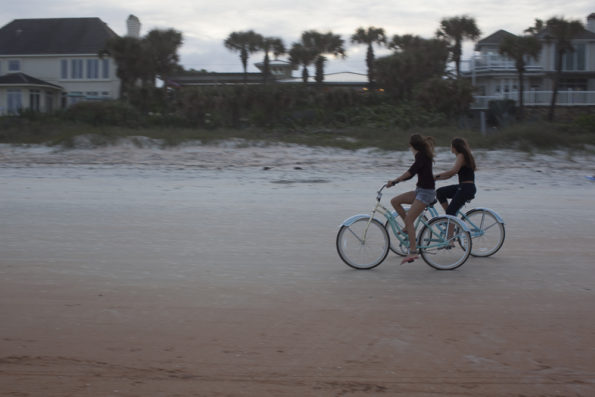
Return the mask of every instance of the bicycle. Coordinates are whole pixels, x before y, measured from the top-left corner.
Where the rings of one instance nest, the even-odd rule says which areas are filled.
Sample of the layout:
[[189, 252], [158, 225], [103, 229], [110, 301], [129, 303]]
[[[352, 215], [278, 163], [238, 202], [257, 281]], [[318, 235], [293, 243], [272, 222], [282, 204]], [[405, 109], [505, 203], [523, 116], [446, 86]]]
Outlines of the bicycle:
[[[487, 257], [496, 253], [502, 246], [505, 239], [505, 224], [502, 218], [494, 210], [487, 208], [480, 207], [474, 208], [464, 213], [458, 210], [456, 216], [461, 219], [468, 225], [473, 243], [470, 255], [476, 257]], [[432, 218], [440, 215], [434, 206], [437, 202], [436, 200], [427, 206], [423, 213], [418, 218], [414, 223], [415, 230], [417, 230], [421, 218], [427, 220], [426, 211]], [[401, 244], [400, 240], [390, 241], [390, 250], [401, 256], [406, 256], [408, 252], [407, 247]], [[393, 216], [397, 217], [397, 221], [402, 228], [402, 221], [393, 210]], [[384, 227], [388, 230], [391, 226], [387, 220]]]
[[[394, 213], [381, 204], [382, 190], [388, 185], [384, 184], [377, 192], [376, 204], [371, 214], [357, 214], [345, 220], [340, 226], [336, 240], [336, 248], [341, 259], [350, 267], [360, 270], [366, 270], [374, 268], [381, 264], [388, 255], [390, 244], [389, 232], [376, 217], [376, 213], [383, 215], [391, 227], [392, 233], [402, 246], [409, 248], [408, 238], [397, 221]], [[419, 217], [417, 222], [422, 224], [420, 234], [416, 237], [417, 247], [422, 258], [429, 266], [439, 270], [452, 270], [461, 266], [468, 258], [471, 251], [472, 240], [468, 226], [456, 217], [448, 215], [441, 215], [428, 220]], [[452, 235], [448, 236], [450, 227]]]

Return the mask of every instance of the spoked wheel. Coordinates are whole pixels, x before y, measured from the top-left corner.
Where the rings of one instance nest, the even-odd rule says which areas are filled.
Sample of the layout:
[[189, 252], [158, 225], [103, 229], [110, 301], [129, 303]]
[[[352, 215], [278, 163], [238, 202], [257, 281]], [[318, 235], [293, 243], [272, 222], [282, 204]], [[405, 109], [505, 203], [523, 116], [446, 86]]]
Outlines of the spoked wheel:
[[[430, 220], [428, 224], [423, 226], [418, 239], [419, 244], [420, 254], [427, 264], [436, 269], [441, 270], [452, 270], [457, 268], [463, 264], [469, 256], [472, 248], [471, 236], [469, 232], [465, 231], [460, 222], [447, 217], [437, 217]], [[448, 235], [449, 226], [451, 229], [452, 234], [449, 239]]]
[[505, 227], [492, 213], [483, 209], [472, 209], [466, 213], [467, 222], [473, 241], [471, 255], [478, 257], [487, 257], [492, 255], [498, 251], [502, 246], [505, 238]]
[[338, 254], [345, 263], [353, 268], [360, 270], [371, 269], [379, 265], [387, 256], [389, 249], [389, 239], [388, 234], [381, 222], [374, 218], [366, 217], [368, 218], [360, 218], [348, 226], [344, 225], [340, 228], [337, 236], [336, 243]]
[[[385, 223], [385, 227], [389, 236], [390, 243], [389, 247], [391, 251], [401, 256], [406, 256], [408, 253], [408, 246], [401, 243], [399, 239], [393, 235], [392, 229], [388, 220]], [[404, 223], [402, 219], [399, 215], [395, 215], [395, 220], [398, 224], [401, 230], [404, 228]], [[422, 214], [421, 216], [423, 220], [426, 224], [428, 220], [426, 216]], [[416, 221], [414, 225], [418, 225], [418, 221]]]

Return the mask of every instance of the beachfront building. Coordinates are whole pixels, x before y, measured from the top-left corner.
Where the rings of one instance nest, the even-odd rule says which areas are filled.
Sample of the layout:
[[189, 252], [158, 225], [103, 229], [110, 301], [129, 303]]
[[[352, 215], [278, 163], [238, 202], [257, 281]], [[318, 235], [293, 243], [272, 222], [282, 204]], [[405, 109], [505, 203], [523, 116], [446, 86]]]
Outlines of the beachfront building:
[[[475, 101], [473, 107], [479, 109], [486, 109], [490, 100], [507, 99], [518, 100], [518, 75], [514, 61], [499, 54], [499, 47], [504, 38], [513, 34], [504, 30], [500, 30], [478, 41], [476, 48], [476, 53], [469, 62], [469, 67], [463, 74], [471, 79], [476, 91]], [[565, 106], [595, 106], [595, 13], [588, 15], [586, 29], [573, 40], [574, 52], [566, 54], [563, 60], [562, 78], [559, 83], [558, 105]], [[541, 54], [537, 60], [530, 60], [526, 67], [524, 93], [524, 104], [528, 106], [546, 106], [550, 104], [556, 70], [555, 65], [555, 43], [547, 38], [547, 32], [543, 32], [538, 35], [542, 42]]]
[[[173, 88], [200, 86], [242, 85], [246, 84], [251, 85], [259, 85], [264, 83], [264, 76], [262, 72], [248, 73], [224, 73], [200, 71], [188, 71], [180, 74], [170, 76], [165, 80], [165, 84]], [[368, 86], [368, 78], [366, 74], [350, 72], [341, 72], [337, 73], [329, 73], [324, 75], [324, 86], [328, 88], [336, 87], [351, 88], [366, 90]], [[280, 60], [273, 60], [270, 67], [271, 75], [270, 84], [303, 84], [302, 77], [294, 77], [291, 72], [296, 69], [288, 62]], [[313, 85], [317, 84], [313, 77], [309, 77], [308, 84]], [[254, 64], [258, 69], [263, 71], [263, 62]]]
[[[99, 57], [99, 51], [105, 48], [105, 44], [108, 39], [118, 35], [99, 18], [53, 18], [51, 19], [17, 19], [0, 28], [0, 115], [16, 114], [23, 110], [47, 112], [62, 108], [83, 100], [102, 100], [119, 98], [120, 81], [116, 75], [116, 63], [109, 57]], [[140, 25], [129, 19], [129, 29], [138, 29]]]

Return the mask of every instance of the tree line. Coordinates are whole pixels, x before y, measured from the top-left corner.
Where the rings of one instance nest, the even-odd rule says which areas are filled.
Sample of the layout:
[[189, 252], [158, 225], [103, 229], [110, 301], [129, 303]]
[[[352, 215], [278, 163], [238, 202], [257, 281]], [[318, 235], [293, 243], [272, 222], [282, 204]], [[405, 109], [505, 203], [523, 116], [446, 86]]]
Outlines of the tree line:
[[[446, 62], [453, 61], [456, 67], [456, 76], [460, 77], [460, 67], [462, 51], [462, 44], [464, 40], [476, 40], [481, 34], [474, 18], [465, 15], [442, 19], [434, 39], [424, 39], [419, 36], [409, 35], [394, 35], [390, 41], [384, 29], [376, 27], [358, 27], [350, 39], [352, 44], [367, 45], [366, 61], [368, 80], [371, 85], [376, 84], [376, 70], [374, 46], [385, 46], [394, 50], [395, 54], [411, 51], [424, 50], [432, 50], [433, 61], [438, 63], [432, 67], [437, 73], [446, 74]], [[345, 57], [345, 40], [339, 35], [335, 34], [331, 31], [324, 33], [313, 30], [303, 32], [299, 41], [294, 42], [288, 50], [281, 39], [277, 37], [267, 37], [253, 31], [253, 30], [233, 32], [224, 40], [225, 48], [239, 53], [245, 75], [247, 71], [247, 62], [251, 53], [264, 52], [263, 67], [263, 73], [265, 81], [270, 77], [269, 62], [269, 53], [273, 53], [275, 57], [287, 54], [292, 65], [302, 69], [302, 78], [304, 82], [308, 82], [309, 76], [308, 66], [315, 65], [315, 82], [322, 83], [324, 79], [324, 69], [328, 56]]]
[[[447, 108], [449, 113], [466, 109], [472, 100], [472, 88], [467, 80], [461, 79], [462, 44], [466, 40], [476, 41], [481, 34], [474, 18], [467, 16], [457, 16], [442, 19], [434, 37], [429, 39], [411, 34], [388, 36], [382, 27], [358, 27], [350, 38], [351, 44], [367, 45], [366, 61], [368, 81], [371, 88], [383, 87], [394, 100], [418, 100], [437, 109]], [[110, 55], [118, 65], [117, 74], [121, 81], [121, 97], [127, 99], [139, 84], [144, 89], [154, 87], [156, 77], [166, 81], [168, 76], [184, 70], [179, 64], [178, 48], [183, 44], [182, 34], [174, 29], [163, 30], [155, 29], [142, 38], [116, 37], [109, 40], [100, 55]], [[314, 65], [315, 69], [314, 79], [318, 84], [324, 82], [324, 68], [329, 56], [346, 57], [345, 42], [341, 36], [330, 32], [323, 33], [313, 30], [304, 31], [299, 40], [288, 49], [281, 38], [264, 36], [251, 30], [230, 33], [223, 43], [226, 48], [239, 54], [245, 76], [250, 55], [260, 52], [264, 53], [263, 66], [263, 78], [265, 83], [271, 79], [270, 66], [271, 54], [275, 59], [286, 54], [294, 68], [301, 68], [302, 82], [307, 83], [310, 77], [308, 67]], [[523, 118], [523, 93], [527, 62], [540, 56], [542, 42], [554, 43], [556, 50], [556, 70], [548, 119], [553, 120], [564, 55], [574, 51], [572, 40], [585, 29], [580, 21], [555, 17], [545, 21], [536, 18], [534, 25], [526, 29], [523, 35], [509, 35], [501, 42], [500, 53], [514, 60], [519, 79], [518, 118]], [[376, 59], [374, 47], [384, 46], [392, 50], [392, 54]], [[452, 62], [455, 67], [454, 75], [447, 67]]]

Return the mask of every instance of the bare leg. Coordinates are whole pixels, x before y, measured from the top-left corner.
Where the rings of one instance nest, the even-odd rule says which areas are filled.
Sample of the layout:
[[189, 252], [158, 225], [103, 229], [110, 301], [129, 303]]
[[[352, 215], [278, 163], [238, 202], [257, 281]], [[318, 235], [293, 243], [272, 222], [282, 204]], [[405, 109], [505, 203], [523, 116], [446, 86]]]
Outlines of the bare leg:
[[440, 203], [445, 212], [446, 212], [446, 211], [448, 207], [448, 201], [443, 202], [445, 203]]
[[405, 258], [412, 258], [417, 256], [416, 251], [417, 250], [415, 237], [416, 233], [414, 226], [414, 222], [417, 218], [424, 210], [426, 208], [426, 204], [418, 200], [414, 200], [414, 201], [411, 205], [410, 209], [407, 213], [404, 221], [406, 229], [408, 233], [410, 245], [410, 254]]
[[402, 206], [402, 204], [412, 204], [415, 200], [415, 191], [410, 191], [394, 197], [391, 201], [392, 206], [403, 220], [405, 222], [406, 215], [407, 213]]

